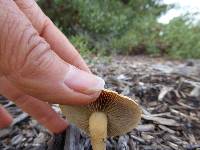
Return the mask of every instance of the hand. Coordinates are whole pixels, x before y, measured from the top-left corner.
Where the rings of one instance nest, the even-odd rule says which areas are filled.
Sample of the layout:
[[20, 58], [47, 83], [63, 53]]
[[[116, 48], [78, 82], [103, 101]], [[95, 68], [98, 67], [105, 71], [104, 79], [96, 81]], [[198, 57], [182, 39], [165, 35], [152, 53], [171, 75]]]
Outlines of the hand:
[[[91, 74], [89, 69], [77, 51], [67, 39], [41, 10], [34, 0], [0, 0], [0, 94], [6, 97], [14, 102], [25, 111], [27, 112], [52, 132], [58, 133], [64, 130], [68, 125], [56, 112], [55, 113], [47, 102], [53, 103], [77, 105], [86, 104], [95, 100], [104, 86], [104, 81], [100, 78]], [[0, 105], [0, 128], [4, 127], [12, 121], [11, 116]]]

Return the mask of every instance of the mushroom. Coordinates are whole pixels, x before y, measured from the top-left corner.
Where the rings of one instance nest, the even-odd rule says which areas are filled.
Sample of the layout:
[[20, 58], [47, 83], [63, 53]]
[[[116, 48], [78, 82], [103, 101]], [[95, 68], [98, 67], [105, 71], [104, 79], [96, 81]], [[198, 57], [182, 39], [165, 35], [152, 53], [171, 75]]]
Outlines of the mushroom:
[[104, 89], [106, 90], [102, 90], [101, 94], [100, 95], [95, 102], [93, 102], [87, 105], [82, 106], [78, 106], [60, 105], [61, 109], [67, 118], [69, 122], [74, 123], [78, 127], [84, 131], [89, 135], [90, 135], [92, 144], [93, 150], [105, 150], [106, 148], [106, 138], [108, 137], [121, 135], [130, 131], [137, 125], [140, 120], [141, 116], [141, 110], [138, 105], [135, 101], [125, 96], [119, 94], [113, 91]]

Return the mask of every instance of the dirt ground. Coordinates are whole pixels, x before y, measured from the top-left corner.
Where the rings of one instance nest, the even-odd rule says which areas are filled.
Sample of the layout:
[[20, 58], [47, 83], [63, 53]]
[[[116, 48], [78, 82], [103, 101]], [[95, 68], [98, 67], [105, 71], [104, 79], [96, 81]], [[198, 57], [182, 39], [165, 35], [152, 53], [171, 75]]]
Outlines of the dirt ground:
[[[185, 149], [191, 150], [196, 149], [200, 149], [200, 64], [198, 60], [175, 61], [162, 58], [154, 58], [143, 56], [114, 56], [114, 57], [103, 59], [95, 58], [87, 59], [93, 72], [106, 80], [106, 87], [130, 97], [136, 100], [140, 104], [143, 111], [142, 119], [138, 127], [131, 132], [119, 137], [112, 137], [107, 140], [107, 149], [116, 150], [135, 150], [174, 149], [176, 150]], [[4, 97], [0, 96], [0, 104], [3, 104], [11, 113], [15, 119], [12, 125], [8, 128], [0, 130], [0, 150], [20, 150], [24, 149], [31, 150], [47, 149], [47, 142], [54, 136], [45, 129], [34, 120], [24, 113], [11, 102], [7, 101]], [[91, 149], [90, 141], [85, 135], [81, 136], [83, 142], [80, 145], [80, 149], [87, 150]], [[55, 110], [59, 110], [55, 105]]]

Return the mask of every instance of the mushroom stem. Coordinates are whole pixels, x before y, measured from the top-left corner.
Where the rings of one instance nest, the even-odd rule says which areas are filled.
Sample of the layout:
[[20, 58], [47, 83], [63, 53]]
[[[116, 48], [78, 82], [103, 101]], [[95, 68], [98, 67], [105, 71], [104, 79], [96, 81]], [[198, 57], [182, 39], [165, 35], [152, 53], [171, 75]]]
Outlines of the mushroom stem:
[[107, 130], [107, 117], [105, 113], [101, 112], [96, 112], [92, 113], [89, 119], [89, 130], [91, 138], [91, 142], [92, 144], [93, 150], [106, 150], [106, 146]]

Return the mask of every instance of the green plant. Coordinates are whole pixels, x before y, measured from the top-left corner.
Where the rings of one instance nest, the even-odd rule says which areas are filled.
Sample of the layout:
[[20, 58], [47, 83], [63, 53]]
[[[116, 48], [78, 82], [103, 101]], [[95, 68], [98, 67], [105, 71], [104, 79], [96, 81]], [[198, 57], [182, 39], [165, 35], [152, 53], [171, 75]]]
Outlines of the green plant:
[[200, 29], [199, 24], [193, 25], [188, 16], [182, 16], [174, 19], [167, 25], [163, 25], [157, 22], [157, 18], [167, 10], [173, 7], [159, 3], [159, 0], [105, 0], [51, 0], [40, 0], [39, 3], [42, 8], [45, 12], [62, 31], [66, 34], [77, 49], [79, 49], [82, 55], [89, 55], [93, 54], [97, 55], [122, 54], [142, 54], [140, 53], [155, 55], [167, 55], [176, 58], [200, 58], [200, 43], [199, 41], [200, 37], [199, 33]]
[[74, 36], [70, 36], [69, 40], [72, 42], [72, 43], [80, 53], [82, 56], [87, 56], [92, 54], [93, 51], [94, 53], [94, 51], [89, 44], [89, 42], [87, 38], [86, 37], [86, 36], [81, 35], [78, 35]]
[[171, 56], [175, 58], [200, 58], [200, 28], [197, 23], [196, 25], [191, 24], [188, 19], [187, 16], [182, 16], [184, 17], [179, 17], [174, 19], [167, 25], [165, 27], [163, 31], [163, 41], [169, 45], [169, 46], [166, 52]]

